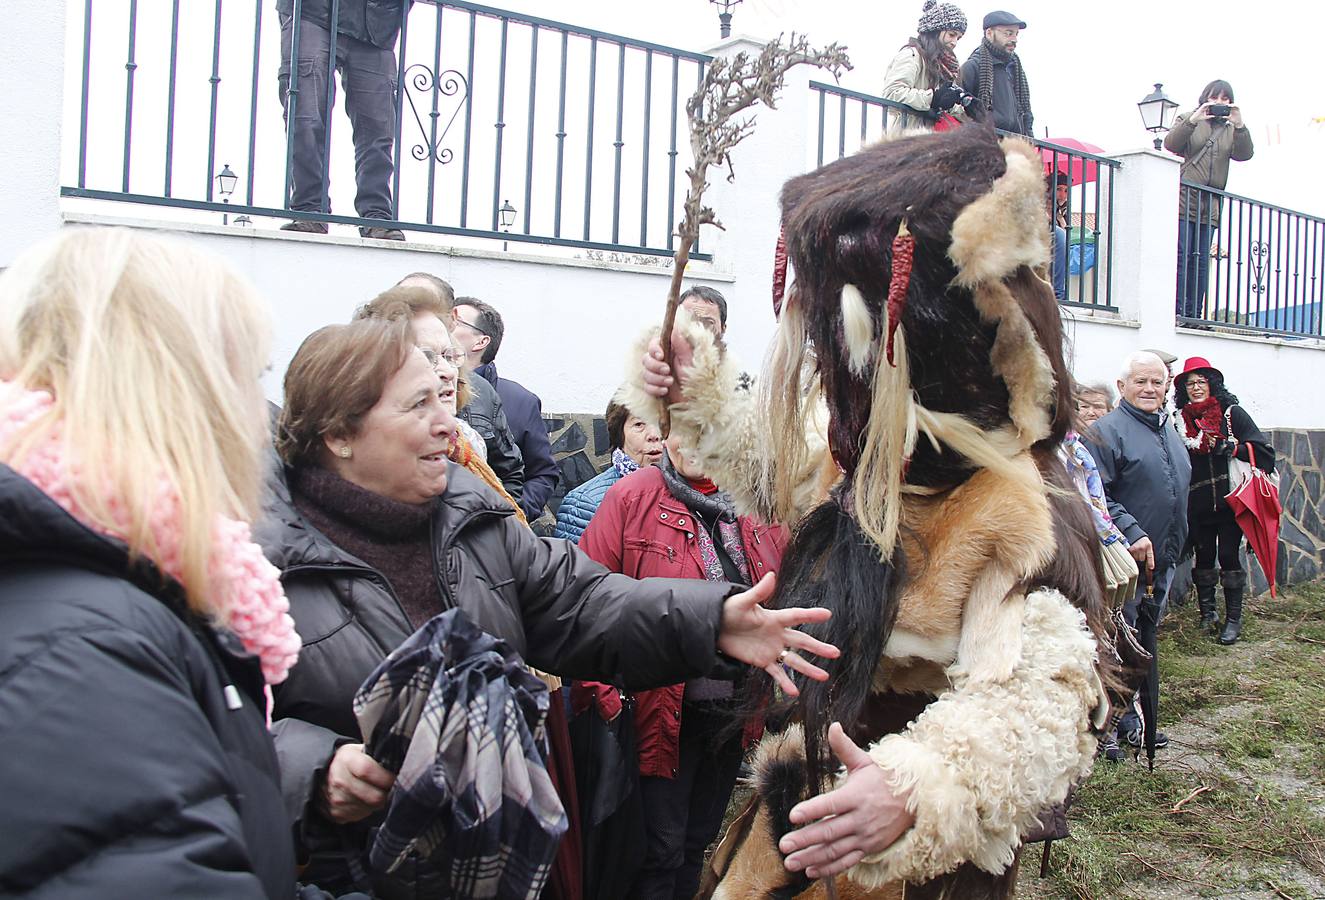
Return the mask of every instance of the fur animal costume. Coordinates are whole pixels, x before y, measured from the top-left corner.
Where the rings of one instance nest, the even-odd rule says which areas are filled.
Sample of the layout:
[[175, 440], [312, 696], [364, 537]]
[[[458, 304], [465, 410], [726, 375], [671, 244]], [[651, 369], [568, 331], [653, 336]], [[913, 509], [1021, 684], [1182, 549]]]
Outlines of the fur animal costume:
[[[898, 841], [849, 870], [855, 896], [876, 895], [991, 897], [1010, 895], [1021, 836], [1091, 768], [1097, 732], [1108, 716], [1096, 644], [1106, 625], [1096, 540], [1085, 505], [1068, 483], [1054, 451], [1070, 425], [1071, 398], [1058, 310], [1050, 287], [1035, 270], [1048, 261], [1042, 165], [1032, 146], [1018, 139], [998, 140], [991, 128], [967, 128], [888, 141], [788, 182], [781, 195], [787, 254], [795, 270], [757, 401], [735, 388], [738, 369], [693, 322], [682, 326], [695, 351], [682, 402], [671, 407], [672, 427], [715, 480], [765, 520], [797, 523], [774, 605], [826, 605], [835, 616], [815, 633], [843, 648], [826, 684], [804, 681], [795, 730], [765, 737], [757, 794], [743, 821], [764, 850], [726, 846], [714, 863], [735, 873], [746, 852], [775, 853], [792, 804], [826, 786], [826, 729], [832, 720], [849, 724], [906, 799], [916, 822]], [[759, 886], [720, 881], [712, 896], [794, 896], [810, 883], [775, 866], [744, 866], [765, 872]], [[644, 392], [637, 374], [617, 398], [642, 417], [657, 417], [658, 401]], [[910, 272], [902, 263], [908, 231], [914, 241]], [[765, 826], [751, 829], [749, 823], [762, 803]]]

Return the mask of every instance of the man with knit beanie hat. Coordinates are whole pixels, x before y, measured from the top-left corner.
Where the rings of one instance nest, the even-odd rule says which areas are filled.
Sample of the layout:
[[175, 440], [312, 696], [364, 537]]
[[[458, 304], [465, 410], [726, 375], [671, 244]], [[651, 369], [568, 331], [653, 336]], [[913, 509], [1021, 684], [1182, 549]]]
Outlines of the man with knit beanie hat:
[[[926, 0], [917, 27], [917, 36], [909, 40], [899, 51], [890, 64], [885, 77], [882, 97], [937, 116], [958, 108], [975, 110], [979, 104], [958, 84], [959, 70], [954, 48], [967, 29], [966, 15], [955, 4]], [[902, 116], [902, 126], [928, 125], [931, 118], [918, 119]]]
[[1010, 132], [1031, 136], [1033, 123], [1028, 83], [1020, 61], [1015, 52], [1020, 32], [1027, 24], [1009, 11], [996, 10], [986, 15], [983, 20], [984, 40], [961, 67], [961, 84], [967, 92], [976, 96], [991, 113], [995, 127]]

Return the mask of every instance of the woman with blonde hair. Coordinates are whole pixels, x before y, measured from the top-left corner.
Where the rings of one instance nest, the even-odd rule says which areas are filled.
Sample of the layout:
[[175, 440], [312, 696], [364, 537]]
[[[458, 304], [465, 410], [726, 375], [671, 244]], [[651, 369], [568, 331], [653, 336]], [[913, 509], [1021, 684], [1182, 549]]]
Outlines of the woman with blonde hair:
[[277, 573], [249, 538], [249, 523], [258, 509], [265, 410], [258, 379], [267, 362], [267, 311], [249, 287], [214, 257], [124, 230], [68, 231], [22, 255], [0, 279], [0, 668], [0, 739], [9, 762], [0, 772], [5, 841], [0, 843], [0, 894], [75, 897], [136, 896], [291, 897], [295, 889], [291, 836], [280, 797], [277, 761], [266, 727], [265, 685], [283, 681], [300, 649]]

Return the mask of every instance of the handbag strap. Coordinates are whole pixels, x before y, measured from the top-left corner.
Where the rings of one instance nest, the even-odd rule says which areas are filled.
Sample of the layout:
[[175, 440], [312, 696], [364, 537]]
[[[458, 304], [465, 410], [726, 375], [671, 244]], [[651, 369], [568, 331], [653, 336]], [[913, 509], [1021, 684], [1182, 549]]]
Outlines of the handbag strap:
[[1249, 462], [1253, 469], [1259, 469], [1255, 461], [1254, 448], [1253, 443], [1249, 441], [1243, 442], [1238, 441], [1231, 422], [1231, 414], [1236, 405], [1230, 405], [1225, 411], [1225, 419], [1229, 438], [1240, 444], [1245, 444], [1247, 448], [1249, 458]]

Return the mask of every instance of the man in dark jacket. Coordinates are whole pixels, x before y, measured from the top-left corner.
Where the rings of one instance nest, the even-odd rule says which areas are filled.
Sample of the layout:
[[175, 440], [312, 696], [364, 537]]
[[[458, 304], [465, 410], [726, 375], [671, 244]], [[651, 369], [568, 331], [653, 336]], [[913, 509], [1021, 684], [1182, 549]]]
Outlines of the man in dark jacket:
[[[356, 165], [356, 210], [361, 218], [389, 220], [393, 218], [391, 186], [395, 129], [397, 67], [394, 49], [410, 0], [305, 0], [299, 7], [297, 93], [291, 90], [291, 62], [294, 33], [294, 0], [276, 0], [281, 26], [281, 62], [278, 74], [279, 90], [288, 123], [293, 102], [294, 120], [288, 129], [288, 139], [294, 143], [289, 205], [293, 211], [330, 211], [329, 186], [324, 181], [326, 135], [329, 125], [328, 76], [333, 50], [345, 93], [345, 109], [352, 125]], [[360, 226], [361, 236], [377, 239], [405, 240], [400, 229], [375, 226]], [[298, 219], [283, 226], [282, 230], [327, 234], [327, 223]], [[332, 22], [332, 6], [336, 6], [336, 21]]]
[[[1122, 398], [1117, 408], [1101, 418], [1082, 436], [1097, 463], [1112, 521], [1123, 534], [1140, 571], [1137, 595], [1125, 604], [1124, 613], [1129, 622], [1135, 624], [1147, 581], [1153, 583], [1154, 599], [1162, 618], [1168, 591], [1187, 537], [1187, 502], [1191, 472], [1189, 454], [1164, 407], [1169, 379], [1168, 369], [1160, 357], [1150, 351], [1139, 351], [1128, 358], [1117, 386]], [[1137, 727], [1126, 715], [1119, 729], [1125, 736]], [[1157, 747], [1167, 742], [1157, 738]]]
[[[1084, 437], [1098, 465], [1112, 519], [1125, 536], [1142, 572], [1152, 572], [1156, 596], [1161, 604], [1187, 537], [1186, 507], [1191, 468], [1187, 452], [1163, 405], [1169, 376], [1162, 359], [1147, 350], [1128, 357], [1124, 377], [1117, 382], [1122, 399], [1114, 410], [1097, 421]], [[1136, 598], [1127, 605], [1129, 618], [1135, 618]]]
[[991, 113], [994, 126], [1005, 131], [1031, 136], [1033, 121], [1028, 84], [1021, 62], [1015, 52], [1021, 30], [1027, 27], [1025, 22], [1009, 12], [998, 10], [986, 15], [983, 20], [984, 40], [961, 67], [960, 73], [963, 90], [978, 98]]
[[504, 336], [504, 323], [498, 311], [488, 304], [471, 297], [456, 298], [453, 312], [454, 340], [466, 353], [472, 370], [495, 387], [504, 405], [507, 418], [524, 461], [524, 488], [518, 502], [531, 523], [541, 515], [546, 502], [556, 487], [559, 471], [551, 452], [551, 446], [543, 419], [540, 398], [518, 383], [498, 376], [494, 361]]
[[263, 680], [256, 660], [187, 609], [182, 587], [142, 558], [131, 561], [125, 544], [86, 528], [24, 477], [0, 464], [0, 741], [6, 758], [0, 774], [0, 896], [79, 898], [133, 897], [294, 898], [295, 858], [281, 800], [276, 756], [265, 728]]

